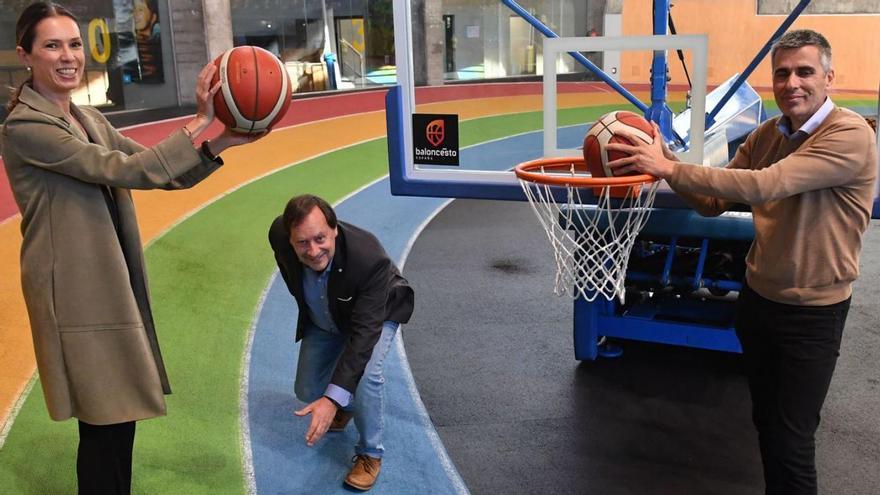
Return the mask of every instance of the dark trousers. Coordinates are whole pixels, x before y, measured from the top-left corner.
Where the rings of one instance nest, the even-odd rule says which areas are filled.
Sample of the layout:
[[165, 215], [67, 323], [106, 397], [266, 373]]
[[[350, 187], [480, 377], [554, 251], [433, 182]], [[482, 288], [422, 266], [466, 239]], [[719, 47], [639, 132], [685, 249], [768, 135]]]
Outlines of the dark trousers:
[[767, 495], [817, 494], [815, 460], [815, 433], [820, 422], [820, 412], [828, 390], [839, 353], [842, 333], [851, 299], [827, 306], [797, 306], [778, 303], [765, 299], [746, 286], [739, 296], [735, 328], [743, 349], [743, 355], [753, 406], [752, 415], [758, 434]]
[[79, 421], [79, 433], [80, 437], [77, 460], [78, 495], [128, 495], [131, 491], [132, 456], [136, 422], [130, 422], [107, 425], [92, 425]]

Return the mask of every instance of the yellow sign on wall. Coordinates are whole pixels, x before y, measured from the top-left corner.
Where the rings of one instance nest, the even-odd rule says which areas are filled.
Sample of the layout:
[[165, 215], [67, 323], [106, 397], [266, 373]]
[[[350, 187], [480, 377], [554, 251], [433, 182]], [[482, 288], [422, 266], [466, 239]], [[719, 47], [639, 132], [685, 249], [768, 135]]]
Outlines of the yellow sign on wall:
[[[109, 60], [111, 52], [110, 37], [109, 27], [105, 19], [101, 18], [95, 18], [90, 21], [88, 27], [88, 38], [89, 47], [92, 58], [97, 62], [103, 64]], [[99, 35], [101, 38], [101, 44], [99, 48], [97, 39]]]

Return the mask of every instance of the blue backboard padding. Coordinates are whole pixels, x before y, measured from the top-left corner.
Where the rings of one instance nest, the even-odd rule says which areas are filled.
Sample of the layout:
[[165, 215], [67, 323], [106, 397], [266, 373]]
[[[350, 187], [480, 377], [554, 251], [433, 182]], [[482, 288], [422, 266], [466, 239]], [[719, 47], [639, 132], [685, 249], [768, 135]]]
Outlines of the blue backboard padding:
[[[519, 184], [492, 184], [469, 182], [466, 177], [456, 180], [438, 180], [407, 177], [404, 158], [407, 152], [404, 145], [402, 125], [407, 121], [402, 108], [402, 93], [399, 85], [390, 89], [386, 96], [386, 105], [387, 141], [389, 161], [389, 177], [392, 195], [455, 198], [459, 198], [526, 201], [526, 199]], [[542, 157], [542, 131], [535, 132], [509, 138], [505, 141], [480, 145], [478, 150], [473, 151], [482, 154], [478, 159], [483, 161], [495, 159], [502, 153], [507, 160], [497, 160], [508, 164], [512, 155], [516, 155], [515, 163]], [[671, 190], [664, 186], [664, 190], [658, 191], [655, 202], [657, 206], [672, 208], [688, 208]], [[575, 135], [583, 135], [586, 130], [576, 127], [561, 129], [559, 136], [560, 140], [571, 141]], [[554, 188], [554, 194], [558, 202], [565, 202], [565, 188]], [[587, 193], [582, 196], [589, 204], [592, 194]], [[462, 160], [468, 160], [467, 150], [462, 150]]]
[[647, 223], [641, 232], [650, 235], [668, 235], [672, 234], [683, 237], [692, 237], [718, 239], [751, 241], [754, 236], [754, 228], [751, 214], [728, 214], [716, 217], [704, 217], [692, 210], [654, 208]]

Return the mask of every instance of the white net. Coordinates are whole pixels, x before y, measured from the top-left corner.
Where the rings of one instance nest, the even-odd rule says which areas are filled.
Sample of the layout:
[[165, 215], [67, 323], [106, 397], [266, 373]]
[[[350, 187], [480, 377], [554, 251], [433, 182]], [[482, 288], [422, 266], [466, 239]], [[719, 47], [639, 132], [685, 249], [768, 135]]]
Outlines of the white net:
[[[625, 278], [629, 257], [636, 238], [649, 217], [659, 181], [633, 186], [600, 187], [566, 186], [551, 186], [520, 179], [520, 183], [553, 248], [556, 271], [554, 293], [560, 296], [567, 295], [574, 299], [580, 297], [592, 302], [600, 295], [611, 301], [616, 296], [623, 304], [625, 295]], [[563, 201], [558, 201], [553, 192], [561, 189], [565, 192]], [[559, 168], [553, 168], [553, 175], [558, 175]], [[572, 167], [571, 176], [579, 173]], [[593, 201], [598, 197], [595, 205], [585, 204]]]

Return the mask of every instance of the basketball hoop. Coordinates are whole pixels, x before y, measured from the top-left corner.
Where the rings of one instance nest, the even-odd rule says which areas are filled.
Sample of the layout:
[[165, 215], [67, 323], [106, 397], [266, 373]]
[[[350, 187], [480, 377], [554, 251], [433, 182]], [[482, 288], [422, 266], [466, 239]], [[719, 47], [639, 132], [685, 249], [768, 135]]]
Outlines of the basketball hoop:
[[[624, 283], [629, 256], [636, 238], [648, 219], [659, 183], [658, 179], [649, 175], [639, 175], [615, 177], [592, 177], [582, 157], [538, 159], [516, 165], [515, 171], [527, 198], [552, 245], [557, 268], [554, 293], [560, 296], [567, 293], [572, 299], [580, 297], [592, 302], [600, 294], [610, 301], [615, 297], [624, 302]], [[559, 202], [557, 193], [564, 193], [564, 199]]]

